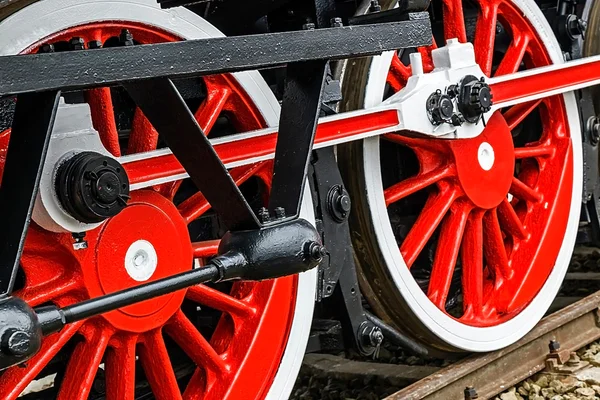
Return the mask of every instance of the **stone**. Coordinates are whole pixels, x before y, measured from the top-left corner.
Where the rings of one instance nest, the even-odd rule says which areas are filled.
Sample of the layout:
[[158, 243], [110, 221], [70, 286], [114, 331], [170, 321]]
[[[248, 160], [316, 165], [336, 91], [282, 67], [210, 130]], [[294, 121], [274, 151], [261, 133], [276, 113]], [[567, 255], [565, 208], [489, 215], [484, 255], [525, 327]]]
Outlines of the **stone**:
[[522, 388], [524, 388], [528, 393], [531, 389], [531, 383], [528, 381], [526, 381], [522, 383]]
[[520, 386], [517, 390], [518, 393], [524, 396], [527, 396], [529, 394], [529, 390], [524, 387], [526, 386]]
[[590, 368], [586, 368], [582, 370], [575, 373], [574, 375], [577, 380], [583, 381], [590, 385], [600, 385], [600, 368], [594, 367]]
[[555, 389], [558, 393], [562, 394], [573, 391], [577, 388], [580, 387], [582, 382], [578, 381], [575, 377], [569, 376], [560, 380], [561, 385], [556, 387], [556, 389]]
[[552, 397], [551, 396], [550, 400], [564, 400], [564, 397], [561, 395], [556, 395]]
[[501, 400], [518, 400], [517, 396], [516, 396], [515, 392], [508, 392], [501, 394], [500, 397]]
[[576, 394], [582, 396], [594, 396], [595, 394], [595, 393], [594, 389], [590, 388], [577, 388], [575, 391]]
[[598, 395], [600, 395], [600, 386], [598, 385], [592, 385], [591, 387], [595, 392]]
[[532, 384], [531, 385], [530, 394], [539, 395], [541, 390], [541, 387], [538, 385], [534, 383]]
[[543, 375], [537, 379], [536, 384], [542, 388], [544, 388], [548, 387], [549, 382], [548, 381], [548, 377], [544, 375]]
[[557, 394], [553, 388], [542, 388], [541, 391], [542, 396], [543, 396], [546, 398], [550, 398], [555, 395]]
[[545, 400], [545, 398], [543, 396], [539, 395], [535, 395], [531, 397], [530, 396], [530, 400]]

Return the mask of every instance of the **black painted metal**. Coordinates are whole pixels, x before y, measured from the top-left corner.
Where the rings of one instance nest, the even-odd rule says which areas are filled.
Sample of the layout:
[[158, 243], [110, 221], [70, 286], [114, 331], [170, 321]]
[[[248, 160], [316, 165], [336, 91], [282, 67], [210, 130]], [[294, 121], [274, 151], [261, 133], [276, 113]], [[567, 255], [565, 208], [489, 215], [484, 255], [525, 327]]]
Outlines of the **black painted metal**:
[[284, 208], [287, 214], [294, 216], [299, 214], [301, 201], [304, 190], [307, 171], [320, 111], [323, 89], [327, 75], [327, 60], [316, 61], [288, 64], [287, 72], [274, 165], [274, 170], [271, 194], [269, 201], [269, 209], [273, 210], [278, 207]]
[[[3, 299], [0, 303], [0, 316], [2, 323], [0, 326], [0, 371], [9, 367], [27, 360], [40, 350], [42, 334], [36, 315], [26, 302], [18, 298], [10, 297]], [[4, 318], [7, 316], [11, 318]]]
[[71, 90], [110, 85], [159, 77], [176, 78], [248, 70], [271, 68], [295, 62], [328, 59], [332, 60], [373, 55], [390, 50], [431, 44], [431, 26], [429, 18], [383, 24], [322, 29], [194, 40], [172, 43], [106, 48], [89, 51], [80, 51], [0, 57], [0, 97], [13, 94], [51, 90]]
[[25, 94], [18, 97], [4, 170], [0, 187], [0, 224], [0, 289], [0, 294], [7, 295], [12, 291], [30, 221], [51, 134], [60, 97], [59, 91], [36, 94]]
[[166, 78], [159, 78], [145, 81], [125, 84], [127, 91], [168, 145], [187, 172], [192, 180], [224, 222], [228, 229], [233, 230], [255, 229], [259, 228], [260, 224], [254, 213], [219, 158], [211, 144], [199, 125], [172, 81]]
[[369, 321], [380, 328], [385, 338], [395, 345], [403, 348], [418, 356], [425, 357], [429, 355], [429, 350], [424, 346], [417, 342], [413, 339], [403, 334], [369, 312], [366, 312], [366, 316]]
[[383, 23], [398, 21], [409, 19], [419, 19], [424, 18], [429, 19], [429, 13], [424, 12], [428, 7], [430, 3], [430, 0], [406, 0], [398, 2], [398, 7], [388, 10], [361, 15], [350, 18], [348, 22], [351, 25], [361, 25]]

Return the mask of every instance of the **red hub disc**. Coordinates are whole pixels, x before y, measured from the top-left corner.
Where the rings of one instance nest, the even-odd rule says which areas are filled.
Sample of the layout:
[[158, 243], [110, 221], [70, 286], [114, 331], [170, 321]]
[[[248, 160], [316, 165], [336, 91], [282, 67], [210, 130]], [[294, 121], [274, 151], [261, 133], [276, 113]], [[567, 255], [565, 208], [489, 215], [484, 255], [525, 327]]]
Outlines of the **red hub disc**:
[[[61, 382], [56, 382], [59, 399], [88, 399], [95, 381], [104, 379], [106, 399], [132, 400], [136, 391], [151, 391], [157, 399], [248, 399], [265, 397], [277, 373], [294, 317], [298, 277], [289, 277], [262, 282], [244, 282], [215, 287], [199, 285], [68, 326], [62, 331], [43, 339], [41, 351], [26, 364], [5, 371], [0, 382], [0, 399], [15, 399], [49, 364], [61, 371]], [[74, 250], [72, 235], [47, 232], [32, 223], [22, 258], [23, 280], [16, 293], [34, 307], [50, 302], [63, 306], [172, 275], [202, 264], [205, 259], [216, 255], [218, 237], [192, 243], [187, 229], [210, 210], [210, 205], [199, 192], [173, 202], [183, 182], [179, 181], [132, 193], [132, 200], [124, 211], [86, 235], [87, 250]], [[205, 96], [195, 113], [198, 123], [208, 135], [224, 112], [234, 131], [243, 132], [263, 128], [265, 123], [258, 108], [231, 75], [204, 77]], [[137, 153], [157, 149], [158, 135], [138, 108], [134, 111], [127, 145], [123, 146], [116, 124], [111, 90], [106, 87], [85, 92], [86, 101], [90, 106], [93, 124], [106, 148], [114, 155]], [[72, 37], [82, 37], [84, 42], [99, 41], [105, 45], [116, 45], [122, 29], [128, 29], [139, 44], [182, 40], [173, 34], [151, 26], [123, 21], [85, 24], [43, 39], [26, 51], [34, 54], [44, 42], [67, 44]], [[231, 169], [231, 175], [238, 185], [255, 179], [258, 194], [267, 200], [272, 174], [271, 162]], [[0, 134], [0, 153], [7, 150], [9, 131]], [[217, 319], [207, 327], [200, 322], [204, 319]]]

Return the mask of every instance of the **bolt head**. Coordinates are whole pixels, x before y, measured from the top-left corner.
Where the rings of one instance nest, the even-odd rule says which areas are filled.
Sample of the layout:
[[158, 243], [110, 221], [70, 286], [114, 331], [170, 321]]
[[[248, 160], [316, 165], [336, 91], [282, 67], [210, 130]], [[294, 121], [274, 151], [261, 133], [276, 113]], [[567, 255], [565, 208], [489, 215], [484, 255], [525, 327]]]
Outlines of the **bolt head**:
[[309, 23], [305, 23], [302, 27], [303, 30], [315, 30], [316, 26], [314, 23], [308, 22]]
[[286, 212], [284, 208], [282, 207], [278, 207], [274, 209], [275, 213], [275, 214], [278, 219], [282, 219], [286, 218]]
[[97, 40], [93, 40], [93, 41], [88, 42], [88, 49], [98, 49], [102, 47], [102, 42]]
[[464, 393], [464, 398], [467, 400], [477, 399], [478, 397], [477, 391], [471, 386], [469, 386], [465, 388]]
[[31, 347], [31, 339], [30, 335], [26, 332], [18, 330], [15, 330], [11, 332], [7, 332], [6, 337], [5, 347], [6, 351], [12, 355], [20, 357], [27, 355], [30, 351]]
[[306, 252], [309, 259], [316, 262], [321, 262], [323, 259], [327, 254], [326, 248], [324, 246], [317, 242], [311, 242], [306, 247], [307, 251]]
[[349, 213], [351, 209], [351, 200], [348, 194], [343, 194], [338, 198], [337, 202], [340, 210], [344, 213]]
[[560, 344], [559, 342], [555, 340], [551, 340], [549, 343], [549, 350], [554, 353], [560, 350]]
[[83, 38], [79, 37], [74, 37], [70, 39], [69, 43], [73, 51], [74, 50], [84, 50], [85, 48], [85, 42]]
[[330, 23], [332, 27], [343, 27], [343, 22], [342, 18], [336, 17], [331, 19]]

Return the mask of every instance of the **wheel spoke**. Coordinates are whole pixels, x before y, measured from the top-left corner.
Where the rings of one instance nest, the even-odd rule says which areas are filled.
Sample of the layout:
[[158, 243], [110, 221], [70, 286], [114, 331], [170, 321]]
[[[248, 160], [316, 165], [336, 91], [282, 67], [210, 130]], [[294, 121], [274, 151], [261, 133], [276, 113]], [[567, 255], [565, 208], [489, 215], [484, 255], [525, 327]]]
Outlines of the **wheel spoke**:
[[461, 0], [443, 0], [443, 7], [444, 33], [446, 40], [456, 38], [462, 43], [467, 42], [467, 38], [464, 18], [462, 2]]
[[16, 293], [16, 295], [28, 303], [32, 308], [52, 301], [63, 295], [75, 290], [80, 287], [80, 282], [72, 277], [71, 275], [67, 274], [68, 275], [63, 275], [55, 279], [33, 287], [26, 286], [26, 288]]
[[530, 158], [545, 157], [552, 157], [555, 152], [555, 147], [548, 145], [537, 145], [535, 146], [529, 146], [515, 149], [515, 158], [518, 159]]
[[444, 310], [451, 283], [463, 236], [463, 234], [471, 207], [465, 204], [460, 204], [456, 203], [457, 205], [451, 208], [442, 225], [441, 229], [434, 261], [431, 273], [428, 291], [428, 297], [439, 309]]
[[233, 316], [245, 318], [255, 315], [256, 309], [249, 305], [229, 295], [205, 285], [198, 285], [188, 289], [186, 296], [189, 299], [199, 304], [205, 305], [214, 309], [225, 312]]
[[495, 72], [495, 76], [499, 76], [514, 73], [518, 71], [521, 65], [530, 40], [530, 36], [523, 34], [514, 37], [500, 64]]
[[475, 53], [477, 62], [487, 76], [491, 76], [492, 65], [496, 31], [498, 5], [497, 0], [479, 0], [480, 10], [476, 24], [474, 44]]
[[521, 200], [533, 202], [540, 202], [543, 198], [542, 194], [529, 187], [529, 186], [522, 181], [515, 177], [513, 177], [512, 183], [509, 192], [514, 196]]
[[[201, 193], [197, 193], [179, 205], [179, 210], [183, 218], [188, 224], [195, 220], [208, 211], [211, 207], [205, 197]], [[257, 173], [257, 172], [263, 165], [259, 163], [250, 166], [246, 166], [235, 168], [230, 171], [230, 175], [238, 186], [242, 184]]]
[[477, 212], [472, 213], [468, 219], [462, 245], [462, 266], [463, 270], [462, 277], [464, 319], [481, 315], [483, 303], [483, 243], [482, 220], [482, 213], [479, 209]]
[[390, 187], [384, 191], [384, 195], [386, 202], [386, 207], [437, 182], [447, 177], [451, 176], [452, 169], [448, 166], [444, 166], [444, 167], [436, 169], [427, 173], [417, 175], [407, 179]]
[[129, 136], [127, 152], [128, 154], [132, 154], [151, 151], [156, 149], [157, 147], [159, 135], [150, 122], [139, 108], [136, 108], [133, 119], [131, 131]]
[[220, 240], [211, 240], [207, 241], [192, 243], [192, 247], [194, 252], [194, 258], [208, 258], [216, 256], [218, 252], [218, 247], [220, 243]]
[[534, 110], [535, 110], [542, 101], [543, 100], [535, 100], [530, 102], [522, 103], [513, 106], [507, 111], [503, 115], [508, 125], [510, 130], [514, 129]]
[[144, 340], [139, 347], [139, 358], [154, 395], [157, 400], [176, 400], [181, 399], [181, 395], [171, 361], [168, 354], [165, 343], [160, 330], [156, 329], [144, 335]]
[[231, 94], [230, 88], [224, 87], [211, 87], [207, 85], [208, 92], [207, 97], [203, 103], [195, 114], [196, 119], [201, 127], [204, 133], [208, 135], [224, 109]]
[[393, 91], [397, 92], [406, 86], [408, 79], [411, 75], [411, 70], [410, 66], [405, 65], [396, 53], [392, 59], [392, 63], [388, 74], [387, 81]]
[[500, 225], [505, 232], [519, 239], [526, 239], [528, 235], [522, 223], [508, 199], [504, 199], [497, 209], [497, 213]]
[[134, 400], [135, 396], [136, 342], [137, 336], [132, 336], [120, 342], [118, 347], [108, 349], [105, 362], [106, 384], [106, 400]]
[[0, 398], [8, 400], [16, 399], [20, 394], [29, 384], [42, 370], [59, 351], [73, 336], [83, 324], [83, 322], [80, 322], [68, 325], [65, 329], [58, 333], [53, 334], [43, 339], [40, 351], [31, 359], [26, 363], [26, 367], [16, 366], [9, 369], [3, 372], [0, 382]]
[[113, 110], [113, 103], [110, 88], [98, 88], [89, 90], [86, 94], [87, 100], [90, 107], [93, 125], [98, 132], [101, 140], [106, 149], [115, 157], [121, 156], [117, 127]]
[[487, 265], [493, 271], [497, 281], [502, 278], [506, 279], [510, 279], [513, 272], [509, 266], [503, 237], [497, 213], [495, 209], [491, 209], [485, 214], [483, 222], [485, 242], [484, 249], [484, 254]]
[[408, 268], [410, 268], [438, 226], [452, 204], [458, 196], [458, 190], [453, 187], [430, 196], [426, 203], [417, 220], [404, 240], [400, 248], [401, 253]]
[[166, 333], [179, 345], [194, 362], [199, 367], [206, 368], [220, 375], [229, 373], [229, 367], [226, 363], [210, 344], [198, 330], [181, 311], [178, 311], [164, 328]]
[[60, 400], [84, 400], [88, 399], [95, 377], [112, 333], [101, 328], [95, 328], [91, 338], [85, 337], [85, 340], [77, 344], [70, 358], [60, 390], [57, 398]]

